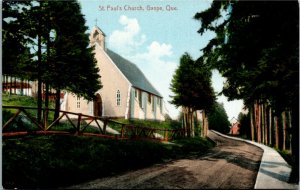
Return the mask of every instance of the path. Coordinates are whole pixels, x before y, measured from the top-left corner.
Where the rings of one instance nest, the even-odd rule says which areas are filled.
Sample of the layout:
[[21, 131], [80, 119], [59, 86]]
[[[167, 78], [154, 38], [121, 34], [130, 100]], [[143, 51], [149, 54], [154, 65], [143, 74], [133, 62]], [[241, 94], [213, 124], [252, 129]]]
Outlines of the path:
[[248, 140], [232, 137], [227, 136], [214, 131], [216, 133], [227, 138], [228, 138], [249, 143], [261, 148], [264, 152], [262, 157], [260, 166], [256, 180], [255, 189], [267, 189], [265, 188], [274, 189], [299, 189], [299, 185], [298, 184], [294, 184], [288, 183], [291, 172], [291, 168], [278, 152], [272, 148], [265, 145]]
[[217, 143], [217, 146], [203, 156], [199, 157], [192, 157], [173, 161], [163, 164], [159, 164], [143, 169], [130, 172], [117, 176], [98, 179], [87, 183], [76, 185], [69, 188], [74, 189], [105, 189], [110, 188], [115, 189], [134, 188], [143, 189], [150, 188], [159, 189], [164, 188], [175, 189], [179, 188], [190, 189], [217, 188], [238, 189], [253, 189], [255, 184], [257, 173], [262, 155], [263, 151], [259, 148], [250, 144], [225, 138], [214, 133], [210, 132], [209, 137]]

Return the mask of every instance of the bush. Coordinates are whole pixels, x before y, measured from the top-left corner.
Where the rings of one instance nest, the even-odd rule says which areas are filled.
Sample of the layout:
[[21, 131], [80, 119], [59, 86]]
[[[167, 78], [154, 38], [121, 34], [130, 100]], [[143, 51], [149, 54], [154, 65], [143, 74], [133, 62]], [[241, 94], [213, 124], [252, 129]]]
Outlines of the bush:
[[[119, 119], [116, 121], [127, 124], [132, 124], [136, 126], [143, 127], [157, 128], [164, 129], [177, 129], [181, 128], [181, 122], [179, 122], [175, 120], [157, 121], [159, 120], [150, 120], [132, 119], [129, 120], [125, 119]], [[111, 126], [111, 125], [113, 126], [115, 125], [112, 123], [108, 124]], [[116, 125], [118, 125], [119, 124], [114, 124]]]
[[11, 112], [12, 111], [6, 110], [2, 110], [2, 125], [3, 125], [15, 114]]

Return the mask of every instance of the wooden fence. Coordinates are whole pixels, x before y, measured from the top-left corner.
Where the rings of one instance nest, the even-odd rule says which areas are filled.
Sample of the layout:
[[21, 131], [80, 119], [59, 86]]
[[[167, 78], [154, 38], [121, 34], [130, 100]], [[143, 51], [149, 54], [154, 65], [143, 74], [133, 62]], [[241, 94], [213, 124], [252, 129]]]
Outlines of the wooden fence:
[[[55, 109], [43, 108], [42, 110], [43, 116], [40, 122], [35, 117], [38, 108], [31, 107], [11, 106], [2, 106], [3, 110], [3, 122], [2, 133], [3, 137], [40, 134], [49, 135], [70, 135], [93, 136], [108, 138], [123, 139], [150, 139], [164, 141], [166, 141], [184, 136], [184, 131], [180, 129], [175, 130], [145, 127], [141, 126], [136, 126], [115, 121], [113, 117], [103, 117], [91, 116], [79, 113], [75, 113], [66, 111], [60, 111], [59, 117], [54, 120], [53, 117]], [[114, 130], [115, 134], [107, 131], [107, 126], [117, 126], [118, 130]]]

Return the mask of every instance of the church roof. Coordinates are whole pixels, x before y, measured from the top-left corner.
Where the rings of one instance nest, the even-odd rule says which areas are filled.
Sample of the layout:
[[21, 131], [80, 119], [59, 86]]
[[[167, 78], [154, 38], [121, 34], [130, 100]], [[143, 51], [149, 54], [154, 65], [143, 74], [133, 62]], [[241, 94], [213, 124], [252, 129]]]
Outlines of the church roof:
[[155, 95], [162, 97], [160, 93], [155, 89], [142, 72], [137, 66], [128, 60], [124, 58], [116, 53], [108, 49], [107, 48], [106, 52], [115, 64], [130, 82], [132, 85], [132, 86], [140, 89]]

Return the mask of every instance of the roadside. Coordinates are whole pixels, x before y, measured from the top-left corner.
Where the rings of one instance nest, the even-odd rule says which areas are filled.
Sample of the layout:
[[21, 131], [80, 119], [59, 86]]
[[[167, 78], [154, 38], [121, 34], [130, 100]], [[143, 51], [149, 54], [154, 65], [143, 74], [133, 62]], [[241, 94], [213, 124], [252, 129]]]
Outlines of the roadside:
[[227, 138], [236, 140], [249, 143], [261, 148], [264, 151], [263, 154], [259, 170], [256, 181], [255, 188], [256, 189], [264, 189], [268, 188], [273, 189], [298, 189], [299, 185], [295, 184], [292, 184], [288, 183], [291, 172], [291, 166], [287, 164], [287, 163], [276, 150], [267, 146], [258, 143], [243, 139], [232, 137], [227, 136], [222, 134], [215, 131], [212, 132], [216, 133]]
[[102, 189], [111, 188], [115, 189], [128, 188], [134, 188], [143, 189], [154, 188], [159, 189], [163, 188], [178, 189], [178, 188], [191, 189], [217, 188], [224, 189], [253, 189], [256, 181], [256, 177], [263, 151], [259, 148], [244, 142], [232, 140], [222, 137], [214, 133], [209, 133], [209, 137], [218, 145], [209, 151], [208, 153], [202, 156], [196, 155], [182, 159], [174, 160], [164, 164], [159, 164], [143, 169], [129, 172], [116, 176], [103, 178], [70, 187], [70, 189]]

